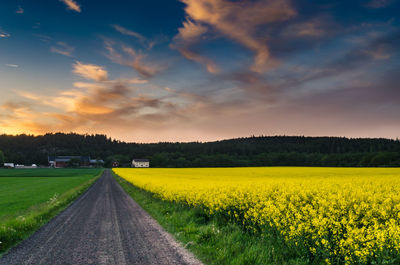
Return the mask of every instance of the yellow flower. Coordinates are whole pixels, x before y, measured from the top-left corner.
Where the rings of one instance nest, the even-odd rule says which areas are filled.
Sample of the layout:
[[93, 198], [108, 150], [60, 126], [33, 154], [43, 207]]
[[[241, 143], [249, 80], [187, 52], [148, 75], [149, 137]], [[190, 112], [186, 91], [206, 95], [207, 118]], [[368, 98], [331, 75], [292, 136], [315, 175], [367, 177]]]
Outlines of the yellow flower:
[[326, 168], [292, 167], [259, 167], [257, 168], [212, 168], [190, 169], [113, 169], [115, 173], [140, 188], [151, 192], [163, 200], [184, 203], [194, 207], [201, 207], [207, 214], [226, 213], [230, 218], [252, 230], [275, 228], [285, 241], [296, 246], [306, 246], [312, 254], [324, 256], [326, 264], [331, 264], [328, 257], [339, 256], [348, 264], [357, 263], [371, 263], [377, 253], [384, 251], [400, 251], [400, 168]]

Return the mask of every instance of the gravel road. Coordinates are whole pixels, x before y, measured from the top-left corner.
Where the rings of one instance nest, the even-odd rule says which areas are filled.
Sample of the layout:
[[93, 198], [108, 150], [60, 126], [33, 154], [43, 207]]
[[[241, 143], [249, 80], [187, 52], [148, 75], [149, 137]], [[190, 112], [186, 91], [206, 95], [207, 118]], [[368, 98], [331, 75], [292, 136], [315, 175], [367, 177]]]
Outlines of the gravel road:
[[106, 170], [100, 179], [69, 207], [29, 238], [11, 250], [1, 258], [0, 264], [122, 264], [152, 264], [156, 265], [167, 264], [202, 264], [196, 258], [173, 239], [171, 235], [164, 231], [157, 222], [148, 215], [121, 187], [112, 176], [109, 170]]

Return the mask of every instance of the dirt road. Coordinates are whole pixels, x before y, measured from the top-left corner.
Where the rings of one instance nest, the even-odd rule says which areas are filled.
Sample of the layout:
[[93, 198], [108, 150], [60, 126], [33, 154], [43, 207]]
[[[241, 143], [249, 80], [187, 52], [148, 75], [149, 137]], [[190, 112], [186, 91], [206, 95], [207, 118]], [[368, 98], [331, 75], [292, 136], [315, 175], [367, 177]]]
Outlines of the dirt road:
[[2, 257], [0, 264], [131, 264], [201, 264], [195, 257], [183, 248], [167, 233], [139, 206], [132, 199], [120, 186], [111, 175], [110, 171], [106, 170], [101, 178], [82, 196], [63, 212], [29, 238], [13, 249]]

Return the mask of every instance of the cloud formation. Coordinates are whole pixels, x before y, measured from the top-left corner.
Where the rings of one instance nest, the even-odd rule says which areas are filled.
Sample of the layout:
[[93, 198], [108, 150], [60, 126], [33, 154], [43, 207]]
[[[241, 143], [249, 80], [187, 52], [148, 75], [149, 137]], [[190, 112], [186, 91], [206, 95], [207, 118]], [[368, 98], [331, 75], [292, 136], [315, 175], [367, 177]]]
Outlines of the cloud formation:
[[178, 49], [183, 56], [188, 59], [196, 62], [205, 66], [207, 71], [214, 74], [219, 72], [220, 71], [219, 68], [213, 60], [188, 49]]
[[6, 66], [14, 68], [18, 68], [19, 66], [20, 65], [12, 64], [5, 64]]
[[313, 21], [298, 22], [290, 25], [289, 25], [283, 33], [283, 35], [299, 37], [320, 37], [324, 35], [326, 33], [323, 26], [321, 21], [317, 20]]
[[[221, 35], [238, 43], [254, 52], [254, 60], [250, 70], [255, 72], [262, 73], [274, 65], [271, 59], [270, 53], [266, 38], [262, 36], [265, 32], [260, 31], [261, 27], [265, 27], [269, 24], [282, 22], [292, 18], [296, 15], [296, 11], [287, 0], [245, 1], [211, 0], [180, 0], [186, 5], [185, 11], [189, 18], [179, 30], [178, 35], [173, 39], [185, 47], [179, 51], [188, 51], [187, 47], [193, 44], [200, 36], [206, 32], [205, 26], [209, 27], [214, 31]], [[188, 58], [204, 64], [207, 60], [199, 60], [199, 56], [192, 56]]]
[[133, 48], [129, 46], [125, 45], [121, 45], [120, 50], [121, 51], [117, 51], [114, 47], [113, 42], [105, 41], [105, 47], [107, 51], [106, 56], [113, 62], [122, 65], [128, 66], [135, 70], [141, 75], [146, 78], [150, 78], [162, 70], [162, 65], [150, 63], [144, 60], [147, 56], [147, 55], [137, 51]]
[[11, 35], [0, 28], [0, 38], [9, 38]]
[[[147, 84], [147, 80], [133, 78], [112, 80], [108, 78], [105, 68], [98, 65], [76, 62], [73, 66], [73, 73], [92, 81], [75, 82], [72, 89], [66, 90], [49, 95], [26, 91], [18, 91], [17, 93], [23, 100], [7, 102], [0, 107], [4, 110], [1, 115], [0, 124], [3, 132], [10, 132], [16, 128], [26, 128], [21, 133], [40, 133], [60, 131], [68, 132], [72, 131], [81, 132], [106, 132], [113, 128], [130, 132], [134, 135], [142, 134], [147, 131], [162, 130], [173, 136], [171, 128], [178, 126], [186, 131], [190, 129], [191, 124], [206, 124], [204, 118], [212, 114], [216, 118], [222, 116], [229, 117], [236, 114], [238, 110], [247, 108], [237, 108], [241, 103], [228, 100], [212, 94], [206, 95], [201, 95], [169, 88], [164, 90], [164, 87], [160, 88], [160, 94], [145, 94], [139, 91], [136, 85]], [[192, 113], [196, 113], [197, 118], [192, 117]]]
[[390, 5], [393, 1], [394, 0], [372, 0], [368, 2], [367, 1], [366, 6], [369, 8], [377, 9], [382, 8], [384, 8]]
[[[0, 126], [3, 132], [15, 133], [17, 128], [19, 133], [24, 133], [24, 127], [19, 127], [21, 125], [27, 120], [35, 119], [35, 114], [32, 108], [32, 104], [26, 101], [18, 100], [10, 100], [0, 105]], [[22, 128], [22, 132], [21, 129]]]
[[24, 13], [24, 9], [20, 6], [18, 6], [18, 8], [16, 12], [16, 14], [23, 14]]
[[34, 36], [41, 41], [47, 43], [51, 42], [54, 39], [51, 37], [46, 35], [33, 33], [32, 35]]
[[67, 43], [63, 42], [58, 42], [57, 41], [56, 46], [52, 46], [50, 49], [51, 52], [60, 54], [68, 57], [72, 57], [72, 53], [74, 52], [74, 48], [68, 45]]
[[[12, 125], [18, 127], [29, 125], [30, 132], [37, 133], [43, 133], [47, 131], [81, 131], [95, 130], [100, 131], [114, 126], [132, 128], [137, 124], [153, 126], [159, 125], [167, 114], [175, 110], [174, 104], [165, 99], [148, 95], [137, 93], [135, 88], [131, 88], [131, 84], [144, 83], [145, 80], [138, 79], [116, 80], [109, 80], [103, 67], [95, 65], [76, 62], [73, 67], [73, 71], [78, 75], [96, 82], [74, 82], [73, 89], [60, 92], [56, 95], [42, 95], [20, 90], [18, 94], [26, 100], [30, 100], [31, 104], [25, 104], [21, 102], [8, 102], [1, 107], [10, 114], [0, 123], [8, 128]], [[44, 112], [34, 111], [29, 106], [42, 105], [46, 105], [53, 108], [53, 110]], [[30, 114], [29, 119], [22, 118], [28, 118], [27, 114]]]
[[183, 27], [179, 28], [178, 30], [178, 34], [175, 38], [175, 41], [179, 43], [180, 42], [186, 43], [190, 44], [195, 43], [202, 37], [202, 35], [206, 33], [208, 29], [204, 26], [198, 23], [196, 23], [187, 18], [183, 23]]
[[73, 66], [73, 72], [82, 77], [90, 80], [101, 81], [106, 81], [108, 78], [108, 72], [102, 67], [97, 65], [91, 64], [84, 64], [78, 61], [77, 60]]
[[[165, 12], [152, 12], [151, 7], [120, 1], [113, 4], [111, 13], [108, 4], [98, 2], [98, 7], [91, 6], [88, 16], [70, 14], [50, 24], [44, 17], [39, 31], [37, 17], [27, 10], [21, 17], [15, 14], [18, 2], [9, 13], [7, 28], [14, 38], [0, 28], [0, 42], [5, 53], [2, 69], [10, 74], [4, 77], [3, 97], [0, 101], [0, 132], [10, 132], [43, 133], [51, 131], [68, 131], [105, 133], [124, 140], [154, 141], [165, 140], [207, 140], [254, 134], [291, 134], [365, 136], [398, 137], [399, 90], [398, 86], [400, 46], [399, 29], [396, 13], [400, 3], [396, 0], [334, 1], [254, 0], [179, 0], [161, 4]], [[70, 40], [79, 39], [74, 45], [85, 56], [71, 62], [49, 52], [75, 57], [74, 47], [55, 39], [67, 35]], [[50, 16], [65, 14], [66, 1], [57, 4], [44, 7]], [[26, 55], [13, 60], [19, 42], [26, 39], [34, 49], [26, 50]], [[72, 12], [81, 12], [80, 5], [84, 1], [72, 0], [78, 7], [69, 8]], [[33, 58], [43, 58], [43, 62], [31, 67]], [[73, 71], [75, 77], [68, 82], [68, 71]], [[31, 28], [29, 32], [17, 30], [19, 26]], [[77, 28], [87, 19], [88, 27]], [[65, 70], [65, 62], [70, 69]]]
[[76, 1], [72, 0], [59, 0], [62, 2], [66, 5], [68, 10], [72, 10], [77, 12], [80, 13], [81, 11], [81, 7]]
[[174, 43], [171, 44], [170, 47], [179, 51], [186, 59], [191, 60], [205, 66], [207, 71], [214, 74], [219, 72], [219, 68], [213, 60], [209, 58], [202, 55], [195, 51], [195, 47], [202, 37], [208, 30], [206, 27], [198, 23], [196, 23], [187, 18], [187, 20], [183, 22], [183, 27], [178, 29], [178, 34], [174, 38]]
[[129, 30], [119, 25], [114, 24], [112, 26], [115, 30], [124, 35], [130, 36], [135, 38], [138, 39], [141, 44], [148, 49], [151, 49], [154, 45], [155, 43], [152, 41], [150, 41], [144, 36], [139, 33]]

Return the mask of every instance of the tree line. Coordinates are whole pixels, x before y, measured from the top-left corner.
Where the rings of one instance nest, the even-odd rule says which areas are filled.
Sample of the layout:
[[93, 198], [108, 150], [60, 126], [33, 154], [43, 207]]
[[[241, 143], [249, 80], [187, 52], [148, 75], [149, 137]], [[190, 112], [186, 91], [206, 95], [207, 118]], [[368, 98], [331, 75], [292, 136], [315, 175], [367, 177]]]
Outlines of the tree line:
[[133, 158], [148, 158], [152, 167], [220, 167], [243, 166], [349, 166], [353, 167], [362, 166], [381, 166], [391, 167], [400, 166], [400, 141], [396, 140], [380, 138], [311, 137], [297, 136], [256, 136], [209, 142], [174, 143], [170, 142], [150, 143], [129, 143], [113, 139], [101, 134], [49, 133], [44, 135], [0, 135], [0, 162], [10, 162], [22, 164], [31, 164], [48, 165], [47, 156], [52, 155], [82, 155], [89, 156], [94, 159], [104, 159], [106, 167], [110, 167], [113, 161], [118, 161], [121, 166], [129, 166]]

